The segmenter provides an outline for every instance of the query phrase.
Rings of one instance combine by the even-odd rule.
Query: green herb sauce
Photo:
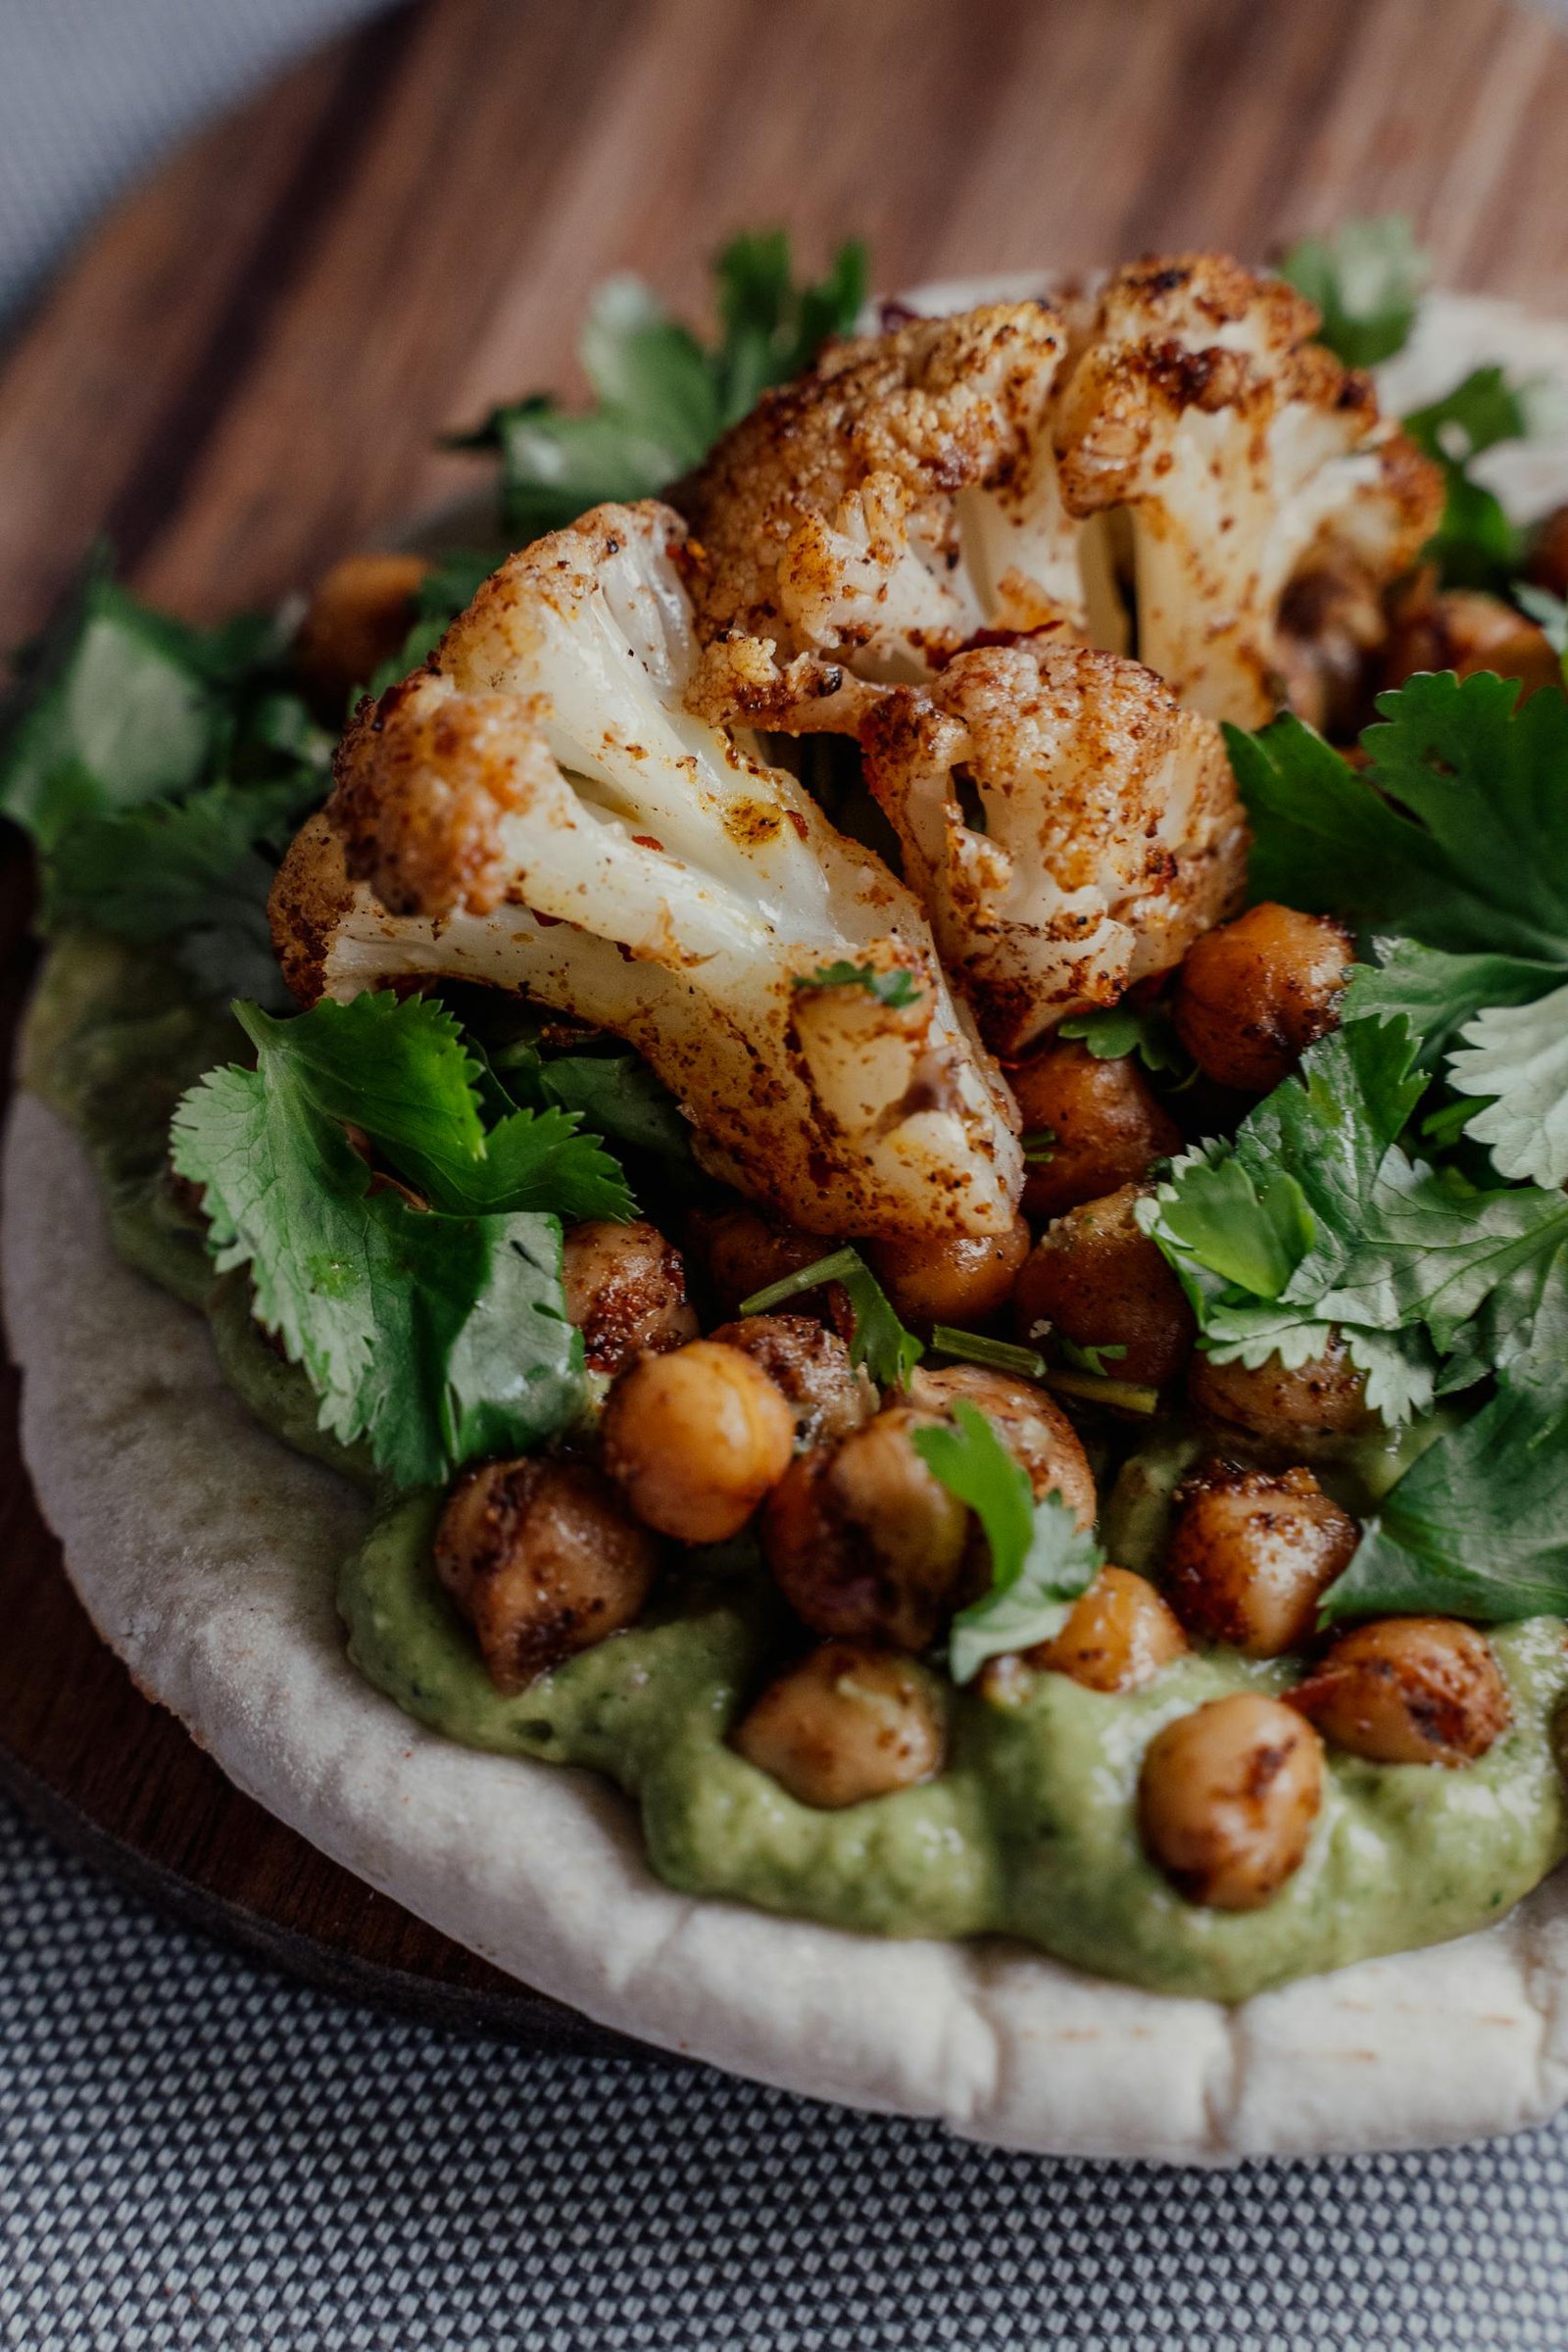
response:
[[[1304,1865],[1264,1910],[1227,1915],[1182,1901],[1142,1854],[1135,1822],[1136,1778],[1147,1741],[1170,1718],[1230,1690],[1282,1688],[1288,1670],[1215,1649],[1177,1662],[1142,1692],[1110,1697],[1043,1672],[1003,1703],[972,1688],[953,1694],[951,1763],[936,1782],[835,1813],[805,1807],[732,1750],[726,1734],[767,1673],[784,1626],[781,1605],[744,1545],[673,1571],[651,1617],[508,1697],[496,1690],[429,1561],[436,1497],[418,1494],[389,1506],[342,1572],[338,1596],[355,1663],[403,1709],[444,1735],[477,1747],[584,1767],[610,1776],[637,1801],[651,1867],[673,1887],[898,1936],[1011,1933],[1085,1970],[1173,1993],[1234,1999],[1363,1957],[1443,1940],[1495,1921],[1568,1853],[1568,1821],[1553,1727],[1568,1681],[1568,1628],[1552,1617],[1494,1630],[1491,1639],[1514,1699],[1511,1728],[1484,1758],[1460,1770],[1369,1764],[1330,1750],[1322,1809]],[[238,1056],[238,1034],[226,1018],[192,1007],[175,975],[143,953],[83,936],[55,950],[28,1025],[24,1077],[77,1125],[104,1173],[117,1242],[131,1262],[209,1312],[223,1372],[270,1429],[352,1473],[364,1464],[318,1433],[308,1386],[255,1331],[239,1282],[212,1283],[197,1228],[162,1180],[163,1135],[176,1094],[215,1060]],[[1152,1550],[1180,1449],[1122,1486],[1126,1538]]]

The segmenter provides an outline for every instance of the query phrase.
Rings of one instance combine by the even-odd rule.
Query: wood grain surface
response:
[[[473,463],[437,454],[435,435],[526,389],[574,386],[574,335],[588,290],[612,268],[637,269],[678,306],[702,306],[707,254],[733,227],[786,221],[813,266],[844,233],[865,235],[884,287],[948,273],[1102,262],[1147,249],[1220,244],[1250,256],[1353,212],[1405,209],[1446,279],[1568,313],[1568,221],[1559,153],[1568,111],[1568,43],[1544,17],[1497,0],[424,0],[318,56],[186,150],[102,225],[0,353],[0,643],[36,628],[93,538],[107,533],[139,590],[198,617],[299,589],[332,557],[474,484]],[[457,2022],[594,2048],[606,2037],[507,1982],[326,1862],[230,1788],[172,1719],[140,1698],[72,1598],[17,1459],[14,1375],[0,1404],[0,1770],[42,1819],[211,1927],[323,1982]],[[0,860],[0,1022],[8,1040],[28,971],[26,864],[16,849]]]

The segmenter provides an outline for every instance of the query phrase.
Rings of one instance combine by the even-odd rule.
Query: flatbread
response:
[[[670,1891],[648,1871],[630,1804],[592,1775],[466,1750],[416,1726],[349,1666],[334,1608],[334,1574],[365,1524],[360,1494],[273,1441],[220,1383],[203,1321],[122,1264],[112,1249],[92,1166],[71,1130],[35,1098],[19,1099],[6,1135],[0,1256],[12,1351],[24,1371],[23,1450],[92,1621],[149,1694],[172,1709],[238,1786],[355,1874],[509,1973],[616,2030],[786,2088],[865,2108],[941,2118],[963,2135],[1043,2153],[1192,2162],[1441,2144],[1538,2123],[1568,2100],[1568,1865],[1499,1926],[1451,1944],[1360,1964],[1226,2009],[1096,1980],[1001,1938],[962,1944],[870,1938]],[[1475,361],[1496,357],[1568,385],[1568,330],[1495,304],[1452,297],[1435,304],[1397,386],[1400,405],[1431,396]],[[1502,488],[1528,512],[1568,496],[1568,431],[1511,463]]]

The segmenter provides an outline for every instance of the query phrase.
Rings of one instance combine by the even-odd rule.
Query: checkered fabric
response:
[[[1568,2127],[1441,2155],[1246,2168],[1233,2174],[1046,2162],[974,2148],[935,2127],[850,2115],[704,2073],[535,2056],[389,2021],[296,1986],[175,1927],[69,1858],[0,1805],[0,2342],[21,2352],[1559,2352],[1568,2342]]]

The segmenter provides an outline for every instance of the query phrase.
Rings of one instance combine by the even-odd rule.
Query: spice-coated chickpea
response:
[[[916,1432],[943,1420],[960,1397],[987,1414],[1040,1494],[1057,1491],[1082,1525],[1091,1523],[1097,1506],[1093,1477],[1076,1433],[1053,1400],[1027,1383],[979,1368],[963,1366],[915,1375],[908,1400],[893,1402],[836,1446],[821,1446],[798,1457],[768,1498],[760,1523],[764,1555],[789,1603],[806,1624],[824,1635],[880,1641],[914,1651],[933,1641],[952,1612],[984,1590],[990,1570],[983,1537],[970,1513],[928,1469],[912,1444]]]
[[[969,1556],[969,1513],[922,1462],[911,1442],[915,1430],[932,1425],[941,1416],[895,1402],[837,1445],[822,1446],[797,1457],[768,1498],[760,1524],[765,1558],[789,1604],[804,1623],[819,1634],[890,1642],[916,1651],[934,1640],[948,1614],[978,1591]]]
[[[1568,598],[1568,505],[1561,505],[1549,511],[1536,525],[1525,568],[1526,576],[1535,584],[1561,598]]]
[[[986,1415],[1029,1477],[1035,1499],[1054,1491],[1071,1510],[1081,1528],[1093,1525],[1099,1502],[1094,1478],[1081,1441],[1068,1416],[1046,1392],[1032,1382],[986,1367],[958,1363],[933,1371],[922,1366],[913,1376],[910,1394],[915,1404],[948,1413],[956,1401],[966,1401]]]
[[[639,1518],[662,1533],[694,1544],[721,1542],[739,1533],[761,1498],[787,1470],[794,1450],[795,1418],[788,1400],[754,1359],[734,1347],[701,1339],[668,1354],[644,1356],[617,1380],[606,1406],[602,1430],[604,1460]]]
[[[776,1679],[758,1698],[732,1736],[738,1751],[805,1805],[837,1810],[926,1781],[941,1770],[946,1748],[945,1707],[935,1679],[911,1660],[893,1651],[854,1642],[830,1640]]]
[[[1294,1709],[1259,1693],[1237,1692],[1208,1702],[1167,1724],[1146,1750],[1139,1785],[1139,1819],[1146,1849],[1181,1894],[1195,1902],[1225,1911],[1247,1911],[1264,1906],[1300,1866],[1322,1798],[1322,1749],[1316,1734]]]
[[[1503,600],[1479,590],[1454,589],[1410,599],[1396,613],[1384,658],[1382,685],[1396,688],[1418,672],[1453,670],[1462,678],[1484,670],[1521,681],[1527,696],[1544,687],[1562,687],[1562,666],[1544,630]]]
[[[1339,1639],[1312,1675],[1290,1693],[1290,1703],[1305,1714],[1336,1746],[1377,1762],[1458,1766],[1484,1754],[1507,1727],[1511,1713],[1507,1687],[1490,1644],[1474,1628],[1453,1619],[1402,1616],[1364,1625]]]
[[[1176,1493],[1174,1520],[1164,1567],[1163,1586],[1184,1626],[1203,1640],[1228,1644],[1255,1658],[1279,1655],[1312,1638],[1320,1596],[1349,1563],[1360,1534],[1354,1520],[1325,1494],[1310,1472],[1299,1465],[1277,1473],[1220,1462],[1189,1476]]]
[[[916,1325],[971,1326],[986,1322],[1005,1304],[1030,1247],[1030,1231],[1022,1216],[1017,1214],[1005,1235],[877,1241],[867,1246],[867,1258],[902,1320]]]
[[[701,1212],[692,1218],[690,1240],[706,1266],[713,1294],[725,1315],[736,1315],[745,1299],[830,1254],[833,1245],[822,1237],[788,1226],[751,1206],[737,1205],[722,1210]],[[790,1313],[808,1313],[837,1323],[831,1310],[837,1285],[826,1290],[801,1294],[787,1300]]]
[[[687,1300],[684,1265],[679,1252],[650,1222],[592,1219],[569,1227],[564,1241],[564,1283],[567,1317],[583,1334],[586,1366],[593,1371],[614,1375],[643,1352],[663,1352],[699,1336],[698,1318]]]
[[[1211,1081],[1231,1089],[1257,1094],[1268,1092],[1287,1077],[1305,1049],[1338,1026],[1340,1001],[1353,956],[1350,936],[1341,924],[1269,902],[1200,937],[1183,960],[1172,1002],[1173,1018],[1181,1041]]]
[[[1336,1333],[1323,1353],[1295,1368],[1285,1366],[1275,1353],[1254,1370],[1239,1362],[1222,1364],[1200,1351],[1193,1355],[1187,1389],[1194,1408],[1226,1431],[1238,1433],[1261,1446],[1298,1455],[1332,1449],[1340,1442],[1381,1427],[1381,1417],[1367,1404],[1365,1376],[1356,1369],[1341,1337]]]
[[[340,719],[344,700],[357,687],[364,688],[381,663],[400,652],[416,614],[416,592],[430,566],[427,559],[404,553],[369,552],[349,556],[331,567],[317,584],[295,641],[294,657],[300,672],[321,706]]]
[[[779,1312],[754,1315],[722,1325],[709,1335],[714,1343],[731,1346],[750,1355],[781,1391],[794,1412],[798,1442],[808,1446],[837,1439],[867,1420],[877,1409],[877,1393],[863,1368],[853,1365],[848,1346],[838,1335],[808,1315]]]
[[[1334,742],[1354,737],[1370,714],[1370,693],[1375,685],[1374,661],[1388,639],[1388,622],[1379,582],[1349,555],[1313,563],[1293,577],[1281,602],[1279,652],[1288,708]]]
[[[1172,1379],[1189,1357],[1196,1330],[1195,1319],[1180,1284],[1156,1245],[1139,1227],[1135,1215],[1140,1188],[1128,1185],[1112,1195],[1072,1208],[1048,1229],[1023,1266],[1014,1285],[1013,1313],[1021,1339],[1034,1346],[1053,1328],[1075,1345],[1123,1350],[1106,1359],[1106,1370],[1119,1380],[1157,1387]]]
[[[1189,1647],[1175,1614],[1149,1580],[1114,1566],[1105,1566],[1074,1604],[1058,1635],[1023,1653],[1026,1664],[1059,1673],[1101,1692],[1121,1693],[1142,1688]]]
[[[1026,1133],[1050,1133],[1049,1156],[1029,1167],[1021,1205],[1028,1216],[1043,1220],[1145,1179],[1154,1161],[1179,1150],[1181,1135],[1130,1054],[1099,1059],[1081,1042],[1058,1042],[1008,1074]]]
[[[438,1577],[473,1630],[493,1681],[504,1690],[517,1690],[547,1668],[636,1620],[646,1601],[660,1558],[657,1540],[629,1516],[617,1492],[597,1470],[584,1463],[526,1457],[485,1464],[465,1474],[453,1488],[437,1524],[433,1556]]]

